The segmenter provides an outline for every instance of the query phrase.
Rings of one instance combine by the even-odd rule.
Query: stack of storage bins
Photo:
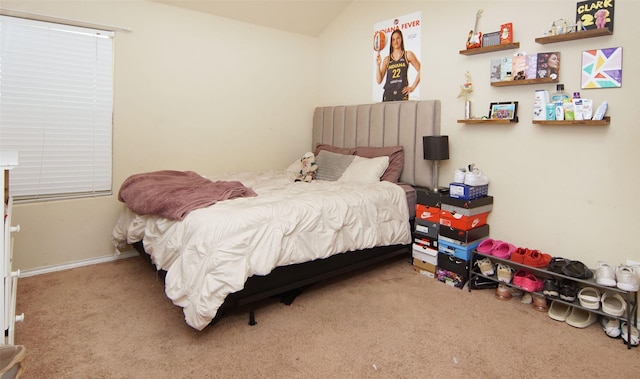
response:
[[[473,249],[477,247],[483,239],[489,236],[489,226],[487,222],[487,218],[493,207],[493,197],[488,195],[485,189],[477,192],[473,187],[455,183],[451,183],[450,188],[449,195],[441,197],[441,208],[439,217],[437,269],[436,274],[439,281],[458,288],[462,288],[468,280],[469,267]],[[451,187],[453,186],[472,187],[462,190]]]

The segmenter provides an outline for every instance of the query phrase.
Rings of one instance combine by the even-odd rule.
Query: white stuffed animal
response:
[[[300,160],[301,164],[301,168],[299,172],[296,176],[295,181],[311,182],[315,177],[318,167],[315,161],[315,155],[311,152],[307,152]]]

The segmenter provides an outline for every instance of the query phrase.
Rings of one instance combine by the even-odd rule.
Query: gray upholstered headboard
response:
[[[403,101],[356,105],[319,107],[315,109],[313,123],[312,149],[319,143],[323,143],[341,147],[354,147],[359,146],[382,147],[402,145],[404,149],[404,168],[399,181],[421,187],[432,187],[432,162],[423,160],[423,149],[422,136],[440,135],[441,105],[439,100],[424,100],[422,101]]]

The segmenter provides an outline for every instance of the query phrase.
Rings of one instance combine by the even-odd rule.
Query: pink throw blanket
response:
[[[257,195],[253,190],[236,181],[218,181],[214,182],[191,171],[180,171],[165,170],[132,175],[123,182],[118,195],[119,201],[125,203],[129,209],[140,215],[158,215],[169,219],[181,220],[192,210],[209,206],[219,201],[241,197],[253,197]]]

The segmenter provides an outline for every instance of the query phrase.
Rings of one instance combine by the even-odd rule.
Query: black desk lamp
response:
[[[425,160],[433,161],[433,192],[439,192],[438,184],[439,166],[439,161],[449,159],[449,151],[448,136],[423,136],[423,156]]]

